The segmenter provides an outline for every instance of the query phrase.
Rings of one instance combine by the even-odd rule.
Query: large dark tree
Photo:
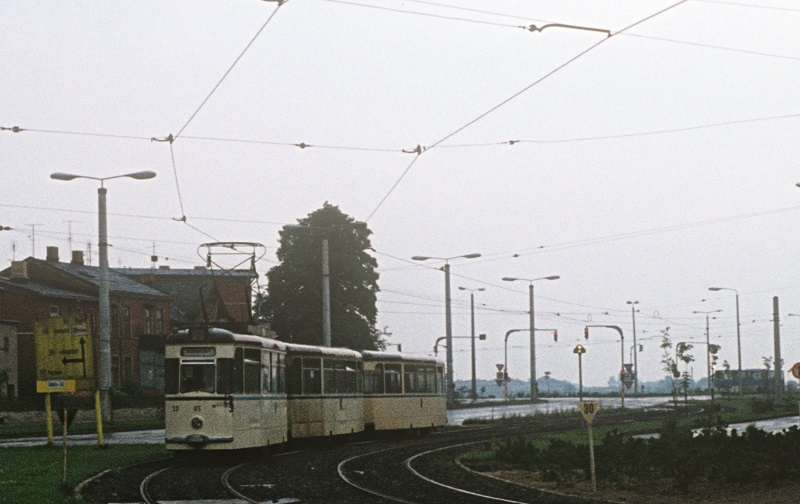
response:
[[[298,227],[286,227],[281,231],[277,256],[281,263],[268,271],[268,295],[261,308],[280,339],[291,342],[318,345],[323,344],[322,279],[322,241],[328,239],[330,281],[330,294],[332,345],[360,350],[383,348],[383,343],[375,326],[377,314],[376,299],[378,274],[376,259],[367,253],[371,246],[369,238],[371,232],[365,224],[356,222],[337,207],[326,202],[323,207],[298,220]]]

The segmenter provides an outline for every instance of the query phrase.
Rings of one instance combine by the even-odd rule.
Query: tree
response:
[[[329,252],[331,332],[332,345],[360,350],[365,349],[382,349],[385,344],[375,326],[377,316],[376,297],[378,286],[377,260],[367,253],[371,247],[368,228],[342,212],[339,208],[326,202],[323,207],[298,220],[298,227],[287,227],[281,230],[277,255],[280,263],[268,271],[268,296],[262,299],[257,310],[270,324],[280,339],[291,342],[318,345],[322,344],[323,332],[322,297],[322,241],[327,238]]]
[[[674,380],[680,376],[675,360],[672,355],[672,349],[673,345],[669,336],[669,331],[670,327],[666,327],[662,332],[662,338],[660,346],[662,350],[662,358],[661,362],[663,371],[672,375],[673,379],[672,385],[673,399],[677,405],[677,388],[674,382]]]

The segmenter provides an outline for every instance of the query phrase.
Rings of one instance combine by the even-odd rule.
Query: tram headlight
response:
[[[204,422],[201,416],[196,416],[192,418],[191,422],[191,426],[196,429],[201,429],[204,423]]]

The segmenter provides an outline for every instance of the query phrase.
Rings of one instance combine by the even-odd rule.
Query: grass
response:
[[[123,431],[158,429],[164,429],[164,417],[157,418],[117,421],[110,424],[104,424],[103,433]],[[5,438],[47,436],[46,424],[19,425],[0,426],[0,439]],[[96,433],[96,426],[94,422],[72,423],[69,429],[69,434],[89,434]],[[55,437],[60,437],[62,426],[58,421],[54,421],[53,428]]]
[[[63,503],[76,504],[84,501],[74,497],[73,490],[79,483],[104,470],[165,457],[168,453],[163,445],[114,445],[103,448],[95,446],[68,446],[66,486],[61,486],[61,446],[43,446],[19,448],[0,448],[0,503],[18,504]]]
[[[741,398],[716,398],[715,403],[716,412],[712,413],[713,419],[718,419],[725,424],[746,422],[795,415],[799,414],[797,397],[793,396],[769,408],[765,408],[761,397],[752,396]],[[607,426],[595,426],[593,430],[594,440],[598,441],[608,432],[615,429],[626,433],[637,434],[658,431],[664,422],[660,420],[627,423]],[[589,441],[586,426],[558,433],[543,435],[533,435],[529,438],[537,448],[543,449],[547,447],[551,439],[558,439],[578,444],[585,444]],[[495,419],[495,423],[515,423],[524,422],[535,422],[537,417],[552,415],[567,418],[580,416],[576,410],[566,410],[552,413],[543,413],[526,417],[511,417]],[[468,452],[459,459],[465,463],[486,461],[494,458],[495,453],[494,449]],[[703,414],[703,416],[687,419],[691,427],[698,428],[707,426],[711,417]],[[710,407],[710,401],[695,401],[690,400],[689,404]],[[492,420],[474,420],[475,424],[492,423]],[[606,408],[597,414],[602,415],[616,408]]]

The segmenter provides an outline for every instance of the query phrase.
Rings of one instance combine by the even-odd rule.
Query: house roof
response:
[[[24,282],[17,282],[4,277],[0,277],[0,290],[17,290],[32,293],[44,297],[67,299],[71,299],[96,302],[98,298],[94,296],[59,288],[54,287],[29,280]]]
[[[109,291],[118,295],[122,293],[131,295],[151,297],[162,299],[168,299],[168,296],[159,291],[137,281],[113,269],[109,269],[108,275]],[[90,266],[50,261],[36,260],[38,262],[46,265],[78,278],[99,287],[99,267]]]
[[[207,277],[214,277],[223,278],[227,276],[237,277],[254,278],[258,277],[257,273],[251,270],[227,270],[223,271],[219,270],[201,269],[178,269],[166,268],[162,269],[146,268],[117,268],[113,270],[125,275],[134,276],[152,275],[159,276],[184,276]]]

